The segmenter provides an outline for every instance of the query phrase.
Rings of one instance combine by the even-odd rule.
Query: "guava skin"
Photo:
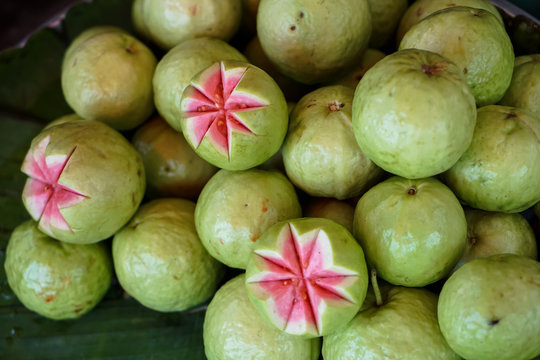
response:
[[[319,359],[321,342],[319,338],[309,339],[304,339],[284,333],[265,323],[248,298],[244,282],[246,277],[242,274],[230,280],[217,291],[209,305],[204,320],[203,335],[205,354],[208,360],[236,360],[240,359],[253,360],[273,360],[280,359],[313,360]]]
[[[410,48],[422,49],[438,53],[456,64],[463,74],[474,96],[478,107],[497,103],[504,95],[511,82],[514,64],[514,55],[512,43],[505,29],[497,18],[489,11],[467,7],[459,6],[440,10],[430,15],[414,26],[406,33],[399,45],[399,50]]]
[[[315,198],[310,201],[304,211],[304,216],[309,217],[320,217],[329,219],[334,221],[345,227],[349,232],[353,233],[353,223],[355,207],[348,203],[348,202],[330,198]]]
[[[312,84],[330,81],[351,66],[367,47],[371,32],[371,15],[367,0],[336,0],[329,2],[314,0],[291,0],[286,2],[278,0],[261,0],[257,15],[257,32],[264,52],[282,73],[302,83]]]
[[[391,39],[392,39],[399,22],[408,7],[408,0],[368,0],[372,21],[372,31],[369,43],[369,46],[373,48],[381,48],[388,44]]]
[[[458,67],[453,63],[439,55],[425,50],[408,49],[399,51],[385,57],[368,70],[356,88],[352,108],[352,118],[354,134],[361,149],[374,163],[392,174],[414,179],[432,176],[449,169],[460,157],[471,143],[476,121],[476,113],[475,100]]]
[[[144,44],[121,29],[110,27],[96,27],[85,31],[78,36],[67,50],[62,65],[61,80],[63,93],[67,102],[76,113],[85,119],[102,121],[119,130],[128,130],[134,128],[147,119],[154,110],[152,80],[157,62],[156,57]]]
[[[443,179],[455,193],[465,204],[480,210],[513,213],[523,211],[540,201],[540,133],[540,120],[525,110],[516,108],[497,105],[493,105],[478,109],[477,124],[471,145],[456,164],[443,175]]]
[[[204,187],[198,199],[195,214],[195,220],[197,231],[203,244],[211,255],[228,266],[245,269],[253,248],[264,231],[273,224],[283,220],[300,217],[302,212],[294,187],[281,172],[252,169],[250,170],[233,172],[225,170],[218,171]]]
[[[508,106],[526,109],[534,113],[537,117],[540,116],[540,53],[535,55],[523,56],[516,59],[511,82],[504,96],[498,104]]]
[[[283,147],[282,152],[285,169],[290,180],[297,186],[312,196],[330,197],[342,200],[360,195],[379,178],[383,171],[377,166],[363,153],[355,139],[352,129],[352,103],[354,91],[348,87],[339,85],[320,88],[304,96],[295,107],[291,115],[289,129]]]
[[[372,67],[380,60],[387,55],[381,51],[376,49],[368,48],[362,55],[359,60],[357,66],[353,67],[347,74],[337,80],[332,82],[331,85],[344,85],[350,87],[355,90],[359,82],[367,71]]]
[[[23,191],[23,202],[32,217],[39,222],[39,229],[52,237],[62,241],[79,244],[88,244],[103,240],[111,236],[123,226],[137,210],[145,191],[145,172],[141,158],[134,148],[121,134],[102,122],[90,120],[74,120],[60,123],[46,128],[34,138],[21,170],[29,176]],[[44,177],[47,172],[52,176]],[[64,164],[58,163],[59,158]]]
[[[32,220],[28,220],[17,227],[12,233],[6,249],[5,269],[8,282],[11,288],[25,307],[45,317],[56,320],[78,318],[92,309],[103,297],[110,286],[113,274],[113,266],[109,251],[104,244],[76,245],[55,240],[38,230],[37,223]]]
[[[226,59],[244,61],[247,59],[237,50],[222,40],[214,38],[203,37],[185,41],[176,46],[166,53],[157,64],[153,79],[154,101],[159,114],[177,131],[181,131],[179,119],[182,115],[182,111],[180,107],[182,95],[185,88],[189,85],[191,80],[196,74],[218,61]]]
[[[353,228],[353,234],[364,250],[369,264],[376,269],[379,276],[391,284],[412,287],[422,287],[441,279],[451,271],[460,259],[465,249],[467,238],[467,224],[463,209],[457,198],[448,187],[434,178],[411,180],[398,177],[393,177],[374,186],[361,197],[356,207]]]
[[[145,169],[147,185],[146,196],[153,198],[170,196],[194,199],[198,196],[204,186],[212,176],[219,170],[198,156],[187,143],[183,135],[170,127],[161,117],[156,117],[139,128],[133,137],[132,143],[141,156]]]
[[[454,273],[444,284],[439,297],[438,314],[441,331],[452,349],[461,356],[468,359],[485,359],[518,360],[532,359],[540,354],[540,285],[540,262],[514,254],[500,254],[470,261]]]
[[[194,221],[195,202],[176,198],[162,198],[144,204],[125,227],[113,237],[112,251],[116,274],[121,285],[128,293],[143,305],[156,311],[167,312],[186,310],[210,298],[214,293],[223,274],[224,266],[209,255],[201,243],[197,234]]]
[[[425,289],[390,286],[381,287],[383,305],[377,306],[372,288],[368,289],[368,294],[362,308],[355,318],[343,328],[336,332],[323,338],[323,344],[322,353],[325,360],[357,359],[401,359],[406,360],[427,359],[456,360],[461,359],[449,346],[440,331],[437,316],[437,296]]]

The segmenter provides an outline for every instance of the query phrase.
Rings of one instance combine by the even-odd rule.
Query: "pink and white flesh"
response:
[[[28,211],[34,220],[39,221],[39,226],[41,230],[51,236],[54,236],[50,228],[67,231],[74,231],[66,221],[60,210],[74,205],[84,200],[87,196],[79,192],[59,183],[60,177],[74,152],[76,147],[67,155],[52,155],[46,156],[46,150],[51,138],[47,136],[38,143],[36,147],[30,150],[27,154],[22,165],[22,172],[29,176],[23,190],[23,201]]]

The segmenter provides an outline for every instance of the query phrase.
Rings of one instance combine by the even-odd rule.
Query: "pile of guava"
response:
[[[208,360],[277,359],[532,359],[540,355],[540,264],[538,260],[540,186],[540,54],[516,53],[499,11],[488,0],[418,0],[409,5],[406,0],[134,0],[132,11],[133,33],[106,25],[84,30],[66,51],[61,71],[62,90],[73,112],[47,125],[30,143],[21,170],[28,178],[21,195],[30,218],[14,230],[7,248],[5,267],[10,286],[26,307],[50,319],[69,319],[88,313],[103,297],[115,277],[126,294],[156,312],[176,312],[207,305],[203,336]]]

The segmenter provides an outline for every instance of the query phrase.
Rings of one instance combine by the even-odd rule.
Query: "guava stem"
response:
[[[376,301],[377,306],[382,306],[383,304],[381,293],[378,285],[377,278],[377,272],[375,268],[371,268],[371,281],[374,293],[375,293]]]

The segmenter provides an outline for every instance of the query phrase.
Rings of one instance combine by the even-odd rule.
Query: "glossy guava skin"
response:
[[[121,285],[129,294],[145,306],[157,311],[168,312],[185,310],[206,300],[212,296],[223,274],[224,267],[208,253],[200,241],[196,231],[194,219],[195,203],[180,198],[161,198],[144,204],[125,227],[113,237],[112,251],[116,274]]]
[[[367,47],[371,32],[371,15],[367,0],[336,0],[332,1],[306,0],[291,0],[286,2],[278,0],[261,0],[257,15],[257,31],[263,49],[266,54],[282,73],[298,81],[308,84],[319,83],[329,81],[354,64],[355,61]]]
[[[373,66],[364,76],[358,85],[354,94],[352,120],[355,137],[361,149],[373,162],[390,173],[408,178],[422,178],[432,176],[448,169],[457,161],[470,144],[476,121],[476,110],[474,98],[459,68],[453,63],[437,54],[423,50],[407,49],[388,55]]]
[[[219,170],[208,182],[203,189],[198,199],[195,214],[195,220],[197,231],[203,244],[211,255],[228,266],[245,269],[253,248],[264,231],[273,224],[283,220],[300,217],[302,212],[294,187],[284,175],[277,171],[271,171],[252,169],[244,171],[235,171]]]
[[[367,188],[373,184],[382,173],[381,169],[376,165],[363,153],[355,139],[352,127],[352,103],[354,91],[350,88],[342,85],[334,85],[320,88],[304,96],[295,107],[291,115],[289,128],[282,150],[283,160],[286,172],[291,182],[312,196],[329,197],[335,198],[340,200],[361,195]]]
[[[247,292],[244,283],[246,277],[242,274],[230,280],[217,291],[207,309],[204,322],[203,334],[205,353],[208,360],[236,360],[240,359],[253,360],[277,360],[284,359],[307,360],[318,360],[320,353],[320,338],[305,339],[287,334],[265,323],[248,298]]]
[[[442,333],[454,351],[464,358],[475,360],[488,359],[515,360],[536,358],[540,353],[540,287],[540,263],[529,258],[513,254],[500,254],[484,258],[478,258],[464,265],[445,282],[440,294],[438,306],[439,323]]]
[[[520,56],[516,58],[511,83],[504,96],[499,103],[500,105],[511,106],[526,109],[532,112],[537,116],[540,116],[540,54]]]
[[[224,41],[216,38],[203,37],[184,41],[167,52],[157,64],[153,79],[154,101],[159,114],[177,131],[181,131],[180,122],[179,122],[182,112],[180,107],[182,95],[184,90],[189,84],[191,80],[197,73],[218,61],[226,59],[245,61],[246,59],[240,52]]]
[[[366,295],[369,282],[367,268],[363,250],[358,244],[348,230],[334,221],[324,218],[306,218],[301,218],[282,221],[271,226],[265,231],[255,246],[254,251],[266,250],[279,251],[278,245],[280,241],[279,236],[284,227],[293,227],[300,236],[315,230],[325,232],[329,239],[331,248],[329,253],[321,254],[325,258],[330,259],[329,263],[357,274],[342,290],[349,296],[350,301],[342,301],[338,304],[331,300],[327,300],[326,306],[321,315],[321,323],[316,332],[307,332],[293,335],[305,338],[311,338],[323,336],[337,331],[352,319],[357,313],[361,307]],[[251,253],[245,275],[248,295],[252,303],[265,320],[277,329],[283,330],[278,325],[277,315],[269,307],[267,303],[270,297],[256,282],[250,282],[251,277],[268,269],[256,253]],[[304,264],[306,269],[308,264]]]
[[[523,211],[540,201],[540,136],[540,119],[522,109],[497,105],[483,107],[478,110],[477,124],[471,145],[456,164],[443,175],[443,179],[461,200],[472,207],[483,210],[513,213]]]
[[[449,346],[440,331],[437,316],[437,296],[426,289],[395,286],[383,286],[381,290],[383,302],[382,306],[377,306],[372,288],[368,289],[368,294],[360,312],[345,327],[334,333],[324,337],[322,352],[325,360],[359,359],[397,359],[410,360],[425,359],[456,360],[461,359]]]
[[[197,197],[208,180],[219,170],[198,156],[187,143],[183,135],[172,128],[161,117],[156,117],[139,128],[132,138],[133,147],[140,153],[145,168],[147,187],[146,195],[153,198],[172,196],[193,199]]]
[[[95,27],[85,31],[78,36],[67,50],[62,65],[61,80],[63,92],[67,102],[76,113],[85,119],[102,121],[119,130],[126,130],[134,128],[147,119],[154,110],[152,80],[157,61],[153,53],[141,42],[121,29],[112,27]]]
[[[59,183],[87,196],[84,200],[74,205],[60,209],[60,212],[73,231],[62,230],[51,227],[51,236],[62,241],[79,244],[95,243],[111,236],[125,224],[136,211],[144,195],[146,184],[144,167],[140,156],[133,147],[121,134],[102,122],[90,120],[79,120],[75,119],[47,127],[33,139],[30,148],[30,152],[46,138],[50,139],[44,156],[67,155],[74,151],[58,179]],[[23,203],[28,207],[28,200],[23,191]]]
[[[25,307],[45,317],[57,320],[78,318],[92,309],[103,297],[110,286],[113,274],[113,266],[109,251],[104,244],[76,245],[55,240],[38,230],[37,223],[32,220],[28,220],[17,227],[11,235],[6,251],[5,269],[8,282],[11,288]]]
[[[489,11],[461,6],[440,10],[430,15],[414,26],[406,33],[399,45],[399,50],[410,48],[424,49],[438,53],[455,63],[463,74],[475,98],[478,107],[497,103],[503,96],[510,84],[514,65],[514,52],[510,38],[500,20]]]
[[[441,279],[451,271],[461,257],[465,249],[467,238],[467,225],[463,208],[451,190],[438,180],[434,178],[411,180],[395,176],[374,186],[361,197],[356,207],[353,228],[353,233],[364,250],[368,263],[377,270],[379,276],[392,284],[413,287],[421,287]]]

